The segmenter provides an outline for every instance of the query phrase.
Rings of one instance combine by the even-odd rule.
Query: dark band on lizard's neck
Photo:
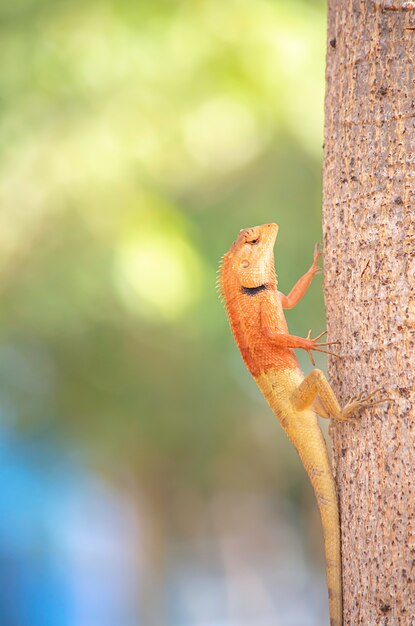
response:
[[[241,289],[242,293],[252,296],[254,296],[259,293],[268,289],[268,285],[267,284],[263,284],[256,287],[251,287],[253,288],[242,286]]]

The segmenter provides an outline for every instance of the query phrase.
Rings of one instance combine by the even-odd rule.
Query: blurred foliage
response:
[[[295,490],[300,467],[239,357],[214,288],[216,265],[241,228],[273,220],[281,225],[275,253],[281,289],[286,292],[311,263],[314,242],[320,240],[320,194],[325,28],[323,1],[263,0],[123,0],[83,2],[79,0],[5,0],[0,7],[2,71],[0,75],[0,294],[0,390],[4,415],[22,429],[45,429],[78,440],[95,463],[115,473],[133,469],[143,489],[164,494],[177,508],[187,492],[221,488]],[[318,332],[324,327],[321,279],[317,279],[302,304],[288,316],[291,332],[304,335],[310,324]]]

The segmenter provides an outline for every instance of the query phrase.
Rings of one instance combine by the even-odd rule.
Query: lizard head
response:
[[[273,250],[278,230],[278,224],[271,223],[251,228],[242,229],[233,245],[225,256],[226,264],[233,275],[237,279],[241,286],[248,288],[253,288],[267,284],[275,284],[276,280]]]

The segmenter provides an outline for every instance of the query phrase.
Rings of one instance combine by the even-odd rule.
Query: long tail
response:
[[[288,424],[285,428],[286,432],[296,448],[309,477],[315,493],[321,517],[324,537],[326,564],[326,572],[328,588],[331,626],[342,626],[342,592],[341,569],[341,553],[339,515],[337,496],[334,480],[324,438],[318,424],[314,423],[311,427],[305,424],[303,428],[296,426],[294,433]]]
[[[341,569],[341,553],[339,515],[337,496],[334,480],[324,438],[317,421],[317,416],[311,408],[295,413],[289,399],[291,393],[304,378],[300,371],[293,371],[283,372],[276,370],[269,370],[255,379],[271,408],[296,449],[306,470],[314,490],[319,508],[323,527],[330,614],[330,626],[342,626],[342,592]]]

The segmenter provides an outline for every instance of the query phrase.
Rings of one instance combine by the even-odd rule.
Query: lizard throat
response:
[[[267,290],[269,286],[267,284],[263,284],[256,287],[251,287],[253,288],[243,286],[241,287],[241,291],[242,293],[250,296],[254,296],[263,291]]]

